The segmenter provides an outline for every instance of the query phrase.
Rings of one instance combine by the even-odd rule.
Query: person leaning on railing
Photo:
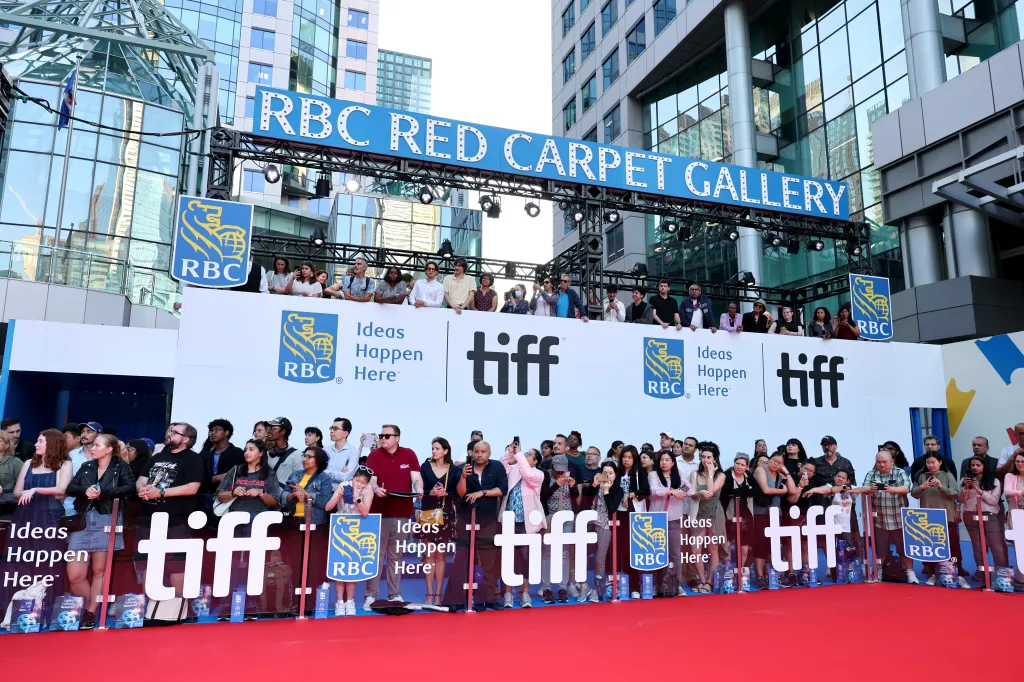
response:
[[[959,492],[955,477],[949,472],[941,455],[935,452],[928,452],[925,457],[925,470],[918,473],[910,495],[919,500],[922,508],[931,509],[944,509],[947,515],[948,537],[952,555],[958,566],[962,564],[959,533],[958,531],[960,520],[958,497]],[[924,573],[930,576],[926,584],[935,585],[935,564],[930,562],[924,564]],[[961,587],[970,588],[963,576],[959,578]]]
[[[1001,485],[982,456],[974,456],[967,460],[966,465],[968,469],[963,475],[959,499],[963,505],[964,521],[970,536],[976,565],[978,569],[973,578],[977,580],[984,579],[980,568],[987,559],[982,552],[980,523],[978,518],[979,514],[983,514],[984,529],[987,548],[991,553],[996,567],[1008,567],[1007,549],[1004,533],[1004,522],[1000,500],[1001,496]]]

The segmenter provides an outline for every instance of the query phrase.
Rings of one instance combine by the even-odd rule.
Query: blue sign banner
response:
[[[279,353],[278,376],[283,379],[299,383],[324,383],[335,379],[336,363],[336,343],[338,328],[338,318],[337,314],[302,312],[283,310],[282,314]]]
[[[661,399],[679,398],[684,396],[683,367],[683,356],[684,344],[683,340],[644,338],[644,391],[646,395]]]
[[[668,566],[668,525],[667,512],[630,512],[629,536],[630,566],[636,570],[650,571],[664,568]]]
[[[327,575],[328,579],[341,582],[359,582],[367,580],[378,574],[380,563],[380,542],[381,514],[371,514],[364,517],[358,514],[332,514],[330,518]]]
[[[252,238],[253,208],[251,204],[187,196],[179,196],[170,273],[173,278],[184,283],[211,288],[229,288],[245,284],[247,280]]]
[[[942,509],[920,509],[902,508],[902,514],[905,557],[924,562],[934,562],[949,561],[951,557],[946,511]]]
[[[892,339],[893,333],[889,278],[867,275],[849,274],[849,282],[852,302],[851,306],[852,318],[861,333],[861,338],[878,341]]]
[[[272,138],[475,169],[516,174],[525,177],[596,186],[829,219],[849,220],[849,197],[846,183],[736,166],[652,152],[462,122],[438,117],[258,86],[253,133]]]

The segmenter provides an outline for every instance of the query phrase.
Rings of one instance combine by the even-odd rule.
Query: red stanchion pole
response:
[[[863,508],[865,519],[865,530],[869,531],[868,536],[867,552],[868,566],[869,566],[867,575],[869,582],[878,582],[877,557],[877,551],[875,545],[875,531],[873,523],[873,516],[871,508],[871,499],[870,494],[864,496],[865,503]]]
[[[612,518],[609,523],[611,528],[612,560],[612,602],[618,602],[617,559],[618,521],[617,512],[613,512]]]
[[[471,511],[470,529],[470,541],[469,562],[468,581],[465,587],[468,594],[467,609],[467,613],[473,613],[473,595],[475,584],[475,558],[476,510],[474,507]]]
[[[979,567],[983,572],[985,588],[983,588],[987,591],[991,590],[990,578],[988,562],[988,553],[984,522],[984,512],[981,498],[979,493],[976,510],[978,522],[981,545],[982,561],[983,566]]]
[[[307,586],[307,574],[308,568],[311,526],[310,519],[312,500],[307,498],[304,508],[304,546],[301,579],[299,614],[297,619],[305,619],[305,609]]]
[[[736,536],[736,552],[737,560],[736,583],[736,594],[742,594],[742,574],[744,570],[744,562],[742,552],[741,531],[740,498],[734,498],[735,510]]]
[[[111,526],[109,530],[108,545],[105,566],[102,600],[99,619],[96,630],[105,630],[106,617],[108,612],[109,590],[112,578],[112,564],[113,560],[116,535],[121,529],[118,524],[119,504],[119,499],[115,498],[113,501],[111,515]]]

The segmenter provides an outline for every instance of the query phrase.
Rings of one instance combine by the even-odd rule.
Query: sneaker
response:
[[[576,590],[576,603],[584,603],[588,600],[588,596],[592,591],[587,584],[583,583]]]
[[[568,588],[568,596],[574,599],[579,596],[579,590],[576,583],[569,583]]]
[[[687,592],[683,586],[679,586],[677,593],[677,596],[684,597],[688,596]]]
[[[505,609],[504,602],[494,602],[486,603],[483,608],[488,608],[492,610],[501,611]]]
[[[641,599],[641,595],[640,592],[635,591],[630,593],[630,597],[631,599],[636,600]]]
[[[401,594],[400,593],[393,596],[389,596],[389,597],[388,601],[395,602],[403,602],[404,600]]]
[[[555,597],[550,589],[544,589],[541,596],[543,602],[546,604],[551,604],[555,603]]]
[[[532,608],[532,599],[528,592],[524,591],[521,596],[521,608]]]
[[[919,580],[915,573],[911,570],[906,570],[906,576],[908,584],[920,584]]]
[[[565,588],[558,588],[558,601],[562,603],[566,603],[569,601],[569,597]]]
[[[514,597],[511,592],[507,592],[504,596],[504,608],[508,609],[512,609],[514,606]]]
[[[936,577],[934,574],[930,576],[926,582],[926,585],[930,586],[934,586],[936,582]],[[964,578],[960,578],[961,581],[964,582]]]
[[[800,582],[799,578],[796,574],[792,572],[788,574],[787,581],[787,586],[792,587],[800,586]]]
[[[756,579],[756,585],[757,589],[762,590],[767,590],[769,587],[768,579],[764,576],[758,576]]]
[[[345,609],[346,611],[345,601],[342,599],[337,599],[335,606],[335,616],[342,616],[346,615]]]
[[[587,597],[587,601],[591,603],[599,603],[599,594],[597,589],[591,589]]]
[[[959,587],[965,589],[971,589],[971,586],[965,578],[961,576],[958,580]]]
[[[365,598],[362,609],[364,611],[371,611],[371,606],[377,599],[376,595],[369,595]]]
[[[345,616],[356,616],[356,608],[355,599],[345,602]]]
[[[983,571],[979,569],[975,572],[973,576],[971,576],[971,579],[977,581],[983,581],[984,579],[984,575]]]

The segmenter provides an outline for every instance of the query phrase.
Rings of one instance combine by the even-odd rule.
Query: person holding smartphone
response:
[[[856,491],[871,497],[875,551],[882,561],[883,566],[892,559],[891,546],[895,545],[897,554],[902,561],[908,583],[919,584],[919,580],[913,570],[913,562],[905,556],[903,537],[903,526],[901,509],[908,506],[908,495],[911,489],[910,478],[906,472],[895,466],[893,456],[888,450],[880,449],[876,455],[874,468],[866,475],[862,486]]]
[[[610,526],[610,520],[619,508],[623,498],[623,492],[620,482],[619,468],[615,460],[608,460],[602,463],[600,471],[593,479],[591,485],[596,490],[592,498],[591,507],[598,515],[594,525],[598,538],[598,542],[594,565],[595,570],[593,587],[587,591],[585,583],[580,591],[578,599],[581,603],[585,601],[596,603],[600,601],[600,595],[605,592],[607,578],[608,554],[612,539],[612,530]]]
[[[506,511],[515,513],[515,529],[518,534],[531,534],[543,532],[547,527],[542,500],[542,488],[546,477],[543,471],[538,468],[539,456],[534,449],[525,453],[521,451],[519,437],[515,436],[513,443],[506,448],[502,461],[507,478],[508,494],[501,501],[499,516]],[[522,608],[532,608],[532,599],[529,594],[528,569],[528,550],[526,546],[518,546],[515,551],[515,569],[517,573],[524,576],[520,601]],[[504,608],[509,609],[514,607],[513,587],[506,585],[504,589]],[[539,523],[534,521],[539,517]]]
[[[650,511],[666,511],[668,520],[668,534],[669,566],[658,571],[655,582],[657,595],[665,597],[680,595],[682,588],[676,567],[681,566],[681,521],[684,515],[684,501],[692,495],[692,488],[689,481],[682,480],[675,458],[671,451],[662,451],[658,456],[655,471],[648,476],[651,495]]]
[[[960,513],[958,496],[959,492],[955,477],[949,472],[941,455],[936,452],[928,452],[925,456],[924,470],[918,473],[911,494],[914,498],[919,499],[921,508],[930,509],[945,509],[948,525],[948,536],[952,556],[959,567],[962,563],[959,534]],[[928,576],[927,585],[934,585],[936,580],[935,562],[924,563],[923,573]],[[967,588],[971,587],[961,575],[959,579],[961,587]]]
[[[959,500],[963,504],[964,522],[970,537],[976,565],[978,569],[972,579],[983,580],[982,566],[987,563],[987,557],[982,554],[981,531],[978,514],[984,514],[984,529],[987,549],[991,552],[995,567],[1005,567],[1009,565],[1004,530],[1004,520],[1000,501],[1001,495],[1001,485],[983,456],[973,456],[966,461],[967,471],[962,482]]]

